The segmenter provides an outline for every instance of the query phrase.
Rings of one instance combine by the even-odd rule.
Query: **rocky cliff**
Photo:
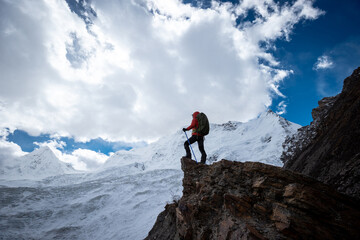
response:
[[[209,165],[197,164],[190,159],[182,158],[181,162],[184,173],[183,184],[183,197],[178,201],[167,205],[164,210],[159,216],[153,228],[146,239],[259,239],[360,239],[360,206],[359,201],[338,192],[331,187],[311,178],[281,168],[254,162],[233,162],[225,160]]]
[[[328,97],[319,101],[319,106],[312,111],[313,122],[308,126],[299,129],[297,134],[290,138],[286,139],[284,146],[285,150],[281,157],[284,162],[284,168],[299,172],[315,178],[334,187],[339,191],[360,199],[360,67],[354,71],[352,75],[345,79],[342,92],[334,97]]]

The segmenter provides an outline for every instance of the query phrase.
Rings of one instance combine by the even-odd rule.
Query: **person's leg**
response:
[[[201,163],[205,163],[206,161],[207,154],[206,153],[204,147],[204,137],[202,136],[198,136],[197,142],[198,140],[198,146],[200,151],[202,155],[201,156]]]
[[[190,137],[188,142],[187,139],[184,143],[184,147],[186,151],[186,156],[184,157],[189,158],[191,159],[191,152],[189,146],[189,141],[191,145],[193,143],[198,139],[196,139],[196,135],[195,137],[194,135]]]

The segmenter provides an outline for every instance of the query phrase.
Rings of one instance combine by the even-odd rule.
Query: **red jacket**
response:
[[[196,132],[196,130],[198,127],[198,121],[196,117],[199,113],[200,112],[195,112],[192,114],[193,118],[190,126],[186,128],[186,130],[190,130],[193,129],[192,135],[202,136],[202,135]]]

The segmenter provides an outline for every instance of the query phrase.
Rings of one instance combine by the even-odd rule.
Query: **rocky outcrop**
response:
[[[360,206],[359,201],[338,192],[331,187],[311,178],[281,168],[254,162],[241,163],[222,160],[211,165],[203,165],[186,158],[182,158],[182,168],[184,172],[183,185],[183,196],[179,201],[167,205],[164,210],[159,216],[153,228],[146,239],[274,239],[360,239]]]
[[[352,75],[344,80],[343,88],[341,93],[334,97],[325,98],[319,101],[319,107],[312,111],[313,122],[308,126],[299,129],[297,134],[287,139],[284,144],[284,152],[281,158],[284,162],[284,168],[299,172],[315,178],[334,187],[344,193],[360,199],[360,67],[354,71]]]
[[[284,150],[280,159],[285,163],[289,164],[295,157],[302,153],[303,150],[310,145],[312,140],[317,136],[317,130],[321,122],[327,115],[328,110],[332,107],[338,97],[338,96],[324,98],[318,102],[319,106],[318,108],[313,109],[312,113],[313,121],[310,125],[299,128],[296,134],[288,136],[285,140],[283,144],[283,148]]]

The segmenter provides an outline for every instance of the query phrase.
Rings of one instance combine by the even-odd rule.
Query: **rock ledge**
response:
[[[338,192],[331,187],[316,180],[288,170],[256,162],[248,162],[244,163],[222,160],[211,165],[203,165],[182,157],[181,162],[184,173],[183,186],[183,196],[179,201],[167,205],[164,210],[159,216],[153,228],[146,239],[257,239],[360,239],[360,206],[359,201]]]

